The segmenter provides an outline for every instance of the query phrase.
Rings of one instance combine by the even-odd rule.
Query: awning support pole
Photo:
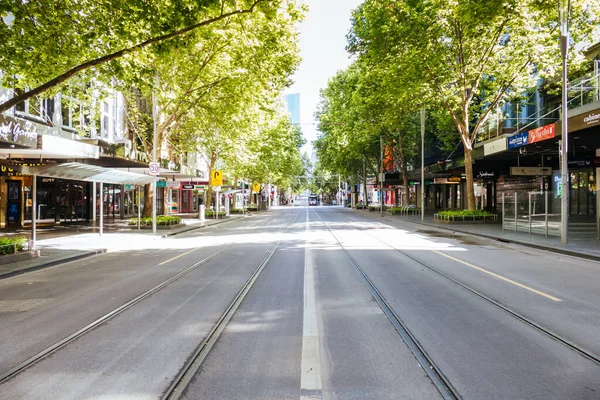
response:
[[[32,179],[32,227],[31,246],[30,250],[34,250],[36,243],[37,217],[36,213],[37,209],[37,176],[33,174]]]
[[[141,230],[141,186],[138,185],[138,197],[137,201],[138,217],[138,231]]]
[[[100,182],[100,197],[99,224],[99,235],[102,236],[103,232],[103,216],[104,212],[103,208],[104,204],[103,193],[103,182]]]
[[[97,182],[93,182],[92,185],[93,188],[92,193],[93,204],[92,211],[92,221],[95,223],[97,219]]]

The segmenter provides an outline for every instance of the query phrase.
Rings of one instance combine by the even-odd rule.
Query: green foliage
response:
[[[380,206],[368,206],[368,210],[372,212],[376,211],[380,211]]]
[[[455,138],[463,143],[465,153],[469,210],[475,208],[471,159],[471,152],[478,132],[497,105],[535,86],[537,78],[544,76],[556,76],[560,68],[558,16],[556,3],[533,0],[506,0],[491,2],[487,0],[454,1],[438,0],[423,2],[408,0],[365,0],[353,14],[353,26],[349,36],[349,50],[370,67],[384,70],[389,82],[401,93],[410,93],[415,104],[432,108],[443,108],[451,118],[456,128]],[[594,11],[600,8],[600,0],[572,1],[572,46],[597,42],[597,27],[600,20],[600,14]],[[580,52],[571,50],[572,66],[583,58]]]
[[[208,210],[207,212],[206,210],[205,217],[208,218],[213,218],[215,215],[215,211]],[[227,214],[223,211],[219,211],[218,214],[219,217],[223,217]]]
[[[27,238],[23,236],[5,236],[0,238],[0,255],[14,254],[16,252],[23,251],[27,242]]]
[[[492,217],[496,214],[486,211],[480,210],[475,210],[471,211],[467,210],[444,210],[446,211],[441,211],[436,214],[440,216],[455,217],[464,217],[468,218],[473,217]]]
[[[181,217],[175,216],[157,216],[156,218],[157,226],[166,226],[175,225],[181,223]],[[152,226],[152,217],[142,217],[139,225],[146,226]],[[128,225],[133,225],[137,226],[138,222],[138,218],[132,218],[128,220]]]

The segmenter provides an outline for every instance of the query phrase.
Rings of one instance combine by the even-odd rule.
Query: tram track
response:
[[[177,273],[119,306],[97,318],[85,326],[33,355],[11,368],[0,374],[0,385],[10,380],[42,360],[80,338],[129,309],[187,275],[193,271],[204,265],[234,245],[234,244],[223,245],[217,250],[183,270]],[[262,226],[267,227],[275,218],[275,216],[271,216],[263,222]],[[259,224],[252,224],[253,228]],[[294,220],[298,217],[296,215]]]
[[[422,367],[425,372],[442,397],[447,400],[457,400],[462,399],[462,397],[434,361],[412,332],[397,314],[358,263],[352,256],[333,232],[316,210],[314,212],[338,244],[346,258],[383,312]]]
[[[298,217],[302,213],[302,209],[287,227],[278,241],[269,251],[265,257],[239,291],[220,318],[205,338],[197,347],[178,374],[173,380],[166,391],[161,395],[161,400],[177,400],[181,398],[189,384],[200,369],[203,363],[242,303],[258,278],[261,274],[278,248],[290,227],[294,224]]]
[[[428,263],[423,261],[400,249],[399,249],[378,237],[371,234],[364,229],[354,228],[357,230],[376,240],[386,246],[425,268],[458,286],[499,309],[516,319],[540,332],[550,338],[556,341],[589,360],[600,365],[600,355],[586,349],[563,336],[540,324],[512,308],[492,298],[462,282],[452,277]],[[338,239],[338,243],[342,246]],[[344,249],[348,255],[348,251]],[[328,230],[331,231],[328,226]]]

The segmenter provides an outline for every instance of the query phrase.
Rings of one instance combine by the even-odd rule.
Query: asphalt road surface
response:
[[[148,246],[99,256],[0,281],[0,399],[458,399],[600,399],[600,263],[429,228],[374,213],[319,206],[278,208],[257,215],[159,241],[149,241]]]

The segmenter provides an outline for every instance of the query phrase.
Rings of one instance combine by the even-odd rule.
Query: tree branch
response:
[[[80,72],[116,59],[146,47],[152,44],[171,39],[199,28],[230,17],[236,15],[252,13],[258,4],[270,0],[255,0],[253,4],[247,9],[234,11],[217,16],[174,32],[153,38],[128,48],[122,49],[116,52],[91,60],[79,65],[43,84],[21,95],[12,98],[0,104],[0,114],[6,111],[12,107],[32,97],[40,94],[55,86],[60,84]]]

